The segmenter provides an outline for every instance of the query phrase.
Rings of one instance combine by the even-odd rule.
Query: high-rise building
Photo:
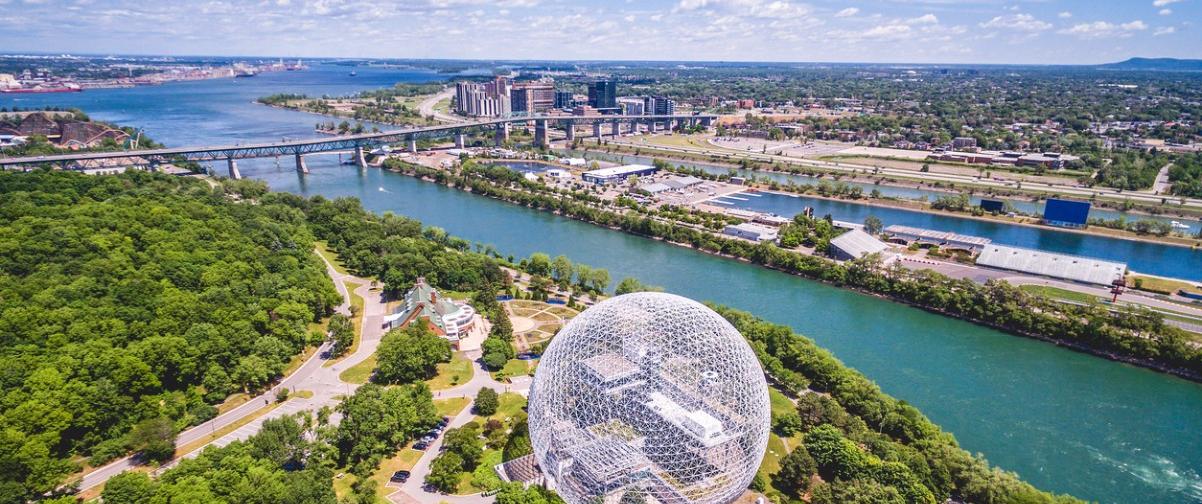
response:
[[[516,82],[512,84],[510,95],[513,112],[536,113],[542,113],[552,108],[555,104],[556,93],[553,80],[548,79],[526,82]]]
[[[647,99],[645,108],[648,115],[675,115],[675,101],[669,98],[661,96],[652,96]]]
[[[646,111],[646,107],[645,100],[638,98],[625,98],[616,100],[622,114],[627,115],[645,115]]]
[[[485,83],[479,83],[463,81],[456,84],[455,110],[461,114],[476,117],[494,117],[508,115],[511,110],[509,91],[510,84],[507,78],[498,77],[493,80]]]
[[[575,106],[574,99],[574,95],[571,91],[557,90],[555,94],[554,108],[559,109],[567,109]]]
[[[602,80],[588,84],[588,104],[593,107],[599,109],[613,109],[617,107],[616,100],[616,83],[611,80]]]

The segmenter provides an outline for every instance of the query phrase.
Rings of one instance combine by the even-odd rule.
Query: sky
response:
[[[1202,58],[1202,0],[807,0],[75,0],[0,0],[0,53],[33,52],[96,54],[133,54],[326,57],[589,60],[783,61],[790,62],[974,63],[1093,64],[1123,60],[1131,56]]]

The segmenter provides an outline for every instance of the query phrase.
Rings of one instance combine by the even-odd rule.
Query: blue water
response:
[[[1105,502],[1181,503],[1202,501],[1202,386],[1153,372],[1119,364],[790,276],[476,196],[384,171],[341,166],[333,156],[317,156],[308,163],[312,174],[300,177],[287,162],[277,167],[272,160],[241,163],[243,175],[266,180],[273,189],[298,193],[359,197],[367,208],[412,216],[473,241],[492,244],[502,253],[523,256],[539,250],[608,269],[615,280],[630,275],[695,299],[716,301],[747,310],[806,334],[876,382],[887,392],[914,404],[955,436],[965,448],[1043,488]],[[309,72],[266,74],[250,79],[180,83],[151,88],[92,91],[66,95],[0,96],[0,107],[47,104],[83,107],[96,118],[145,127],[148,135],[171,145],[261,141],[288,136],[311,136],[316,116],[254,105],[253,98],[277,92],[342,94],[399,80],[424,81],[440,79],[434,73],[360,68],[358,77],[348,77],[346,67],[319,67]],[[1030,233],[1036,230],[996,224],[995,233]],[[855,221],[854,209],[833,209]],[[1147,245],[1162,254],[1174,247]],[[1062,233],[1045,237],[1044,241],[1060,242]],[[1179,275],[1192,266],[1179,264]]]

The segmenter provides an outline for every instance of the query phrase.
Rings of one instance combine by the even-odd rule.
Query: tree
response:
[[[552,278],[556,281],[560,288],[566,288],[571,282],[573,270],[571,261],[565,255],[557,255],[554,259],[551,264],[550,270]]]
[[[773,481],[776,486],[796,497],[800,497],[808,488],[812,477],[817,471],[817,465],[804,446],[797,447],[782,459],[780,469],[773,477]]]
[[[125,471],[109,479],[105,484],[101,494],[103,501],[107,504],[149,504],[156,493],[156,484],[145,472]]]
[[[550,258],[547,254],[539,252],[531,255],[527,262],[527,270],[531,275],[548,276],[551,272],[551,263]]]
[[[140,452],[143,457],[150,461],[161,462],[169,460],[173,457],[175,449],[175,440],[176,432],[172,421],[164,416],[144,420],[135,425],[129,435],[129,446],[134,450]]]
[[[457,488],[461,473],[464,471],[463,459],[456,453],[452,451],[446,451],[441,454],[432,462],[430,471],[425,478],[425,483],[445,493],[451,493]]]
[[[491,388],[486,387],[479,391],[473,403],[473,408],[476,414],[482,416],[490,416],[496,413],[499,403],[499,398],[497,393]]]
[[[470,422],[461,427],[449,430],[445,433],[443,446],[445,450],[455,453],[461,458],[463,471],[473,471],[483,453],[483,442],[481,438],[480,425],[475,422]]]
[[[343,417],[334,436],[341,463],[354,464],[375,459],[386,454],[394,453],[399,446],[433,426],[437,417],[429,389],[422,384],[406,387],[385,387],[370,383],[361,387],[339,405],[337,409]]]
[[[773,417],[773,431],[782,437],[788,437],[802,430],[802,420],[798,413],[794,411],[790,411]]]
[[[450,361],[452,354],[449,341],[434,334],[424,320],[417,319],[404,328],[392,330],[383,337],[377,351],[377,365],[373,380],[382,383],[409,383],[430,378],[436,373],[436,364]]]
[[[355,331],[352,322],[350,318],[340,313],[333,314],[329,320],[328,329],[329,339],[334,342],[329,353],[335,357],[344,355],[354,345]]]
[[[620,281],[615,290],[615,295],[621,295],[636,292],[658,292],[663,290],[662,288],[644,284],[635,278],[631,277],[626,277]]]
[[[509,438],[503,450],[503,460],[508,461],[513,460],[532,453],[532,446],[529,436],[528,425],[524,415],[519,420],[515,421]]]
[[[868,215],[863,222],[864,226],[864,230],[871,235],[878,235],[883,229],[883,223],[879,218],[873,215]]]
[[[592,269],[589,279],[589,287],[594,291],[600,293],[606,290],[611,280],[608,270],[601,268]]]
[[[488,337],[482,344],[482,359],[485,366],[491,370],[500,370],[514,356],[512,346],[507,342],[499,338],[493,337]]]

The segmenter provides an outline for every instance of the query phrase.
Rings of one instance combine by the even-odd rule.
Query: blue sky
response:
[[[613,59],[984,63],[1101,63],[1136,56],[1202,58],[1202,0],[879,0],[875,1],[763,0],[139,0],[0,0],[0,53],[25,51],[130,54],[274,55],[286,56],[511,59]]]

